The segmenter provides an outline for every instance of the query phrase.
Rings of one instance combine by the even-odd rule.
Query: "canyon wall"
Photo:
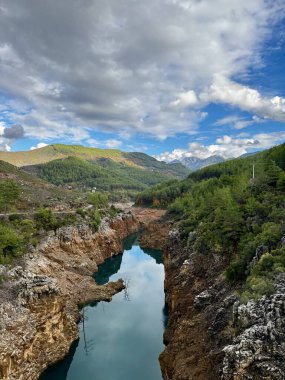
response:
[[[224,279],[223,273],[228,263],[229,258],[225,255],[216,254],[209,252],[202,254],[193,250],[192,242],[195,237],[190,234],[188,238],[188,245],[181,241],[178,230],[173,229],[169,234],[168,243],[164,251],[166,301],[169,309],[169,320],[164,336],[166,348],[159,358],[164,380],[285,380],[285,338],[284,334],[285,320],[285,277],[282,273],[276,281],[274,294],[263,297],[259,300],[252,300],[245,304],[241,304],[238,296],[240,288],[230,286]]]
[[[61,228],[44,239],[37,247],[25,255],[17,267],[10,269],[0,266],[1,277],[5,279],[0,288],[1,305],[0,310],[0,380],[36,380],[47,366],[63,358],[68,352],[72,343],[78,338],[78,328],[77,323],[80,317],[78,306],[90,301],[105,300],[110,300],[115,293],[123,289],[124,285],[121,280],[101,286],[97,285],[91,276],[98,269],[98,265],[107,258],[122,252],[122,238],[141,229],[141,223],[130,213],[120,215],[112,220],[103,219],[98,232],[94,233],[87,225],[81,225]]]

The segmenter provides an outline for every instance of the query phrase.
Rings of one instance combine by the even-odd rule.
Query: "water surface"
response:
[[[115,295],[111,303],[101,302],[85,307],[84,311],[85,317],[85,322],[80,324],[80,340],[74,344],[65,360],[51,368],[42,375],[40,380],[152,380],[162,380],[158,359],[159,354],[163,349],[163,334],[165,322],[164,295],[163,287],[164,273],[160,251],[150,250],[145,251],[139,247],[136,236],[132,235],[124,242],[124,254],[109,259],[101,265],[95,277],[97,283],[102,284],[122,278],[129,284],[127,290]]]

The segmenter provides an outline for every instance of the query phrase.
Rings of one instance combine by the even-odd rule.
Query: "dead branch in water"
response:
[[[125,301],[131,301],[130,297],[129,290],[130,279],[126,278],[125,277],[124,282],[125,287],[123,291],[124,293],[123,292],[123,297]]]

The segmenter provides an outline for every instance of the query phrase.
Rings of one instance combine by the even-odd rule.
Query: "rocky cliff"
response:
[[[263,297],[259,300],[249,302],[245,305],[240,305],[239,300],[234,304],[233,313],[233,325],[237,331],[232,343],[223,349],[225,355],[222,364],[222,380],[268,379],[281,380],[285,379],[285,277],[282,273],[277,280],[275,286],[275,291],[273,295]]]
[[[285,379],[285,338],[284,334],[285,320],[285,283],[284,274],[279,277],[275,287],[275,293],[256,301],[251,301],[246,304],[241,304],[238,295],[239,289],[230,287],[224,280],[223,271],[228,264],[227,257],[212,253],[202,254],[193,250],[192,242],[196,236],[188,236],[188,245],[181,242],[178,230],[172,230],[169,234],[168,244],[164,253],[164,259],[166,276],[165,281],[166,300],[169,310],[169,320],[164,336],[166,347],[160,358],[163,376],[165,380],[250,380],[278,380]]]
[[[70,346],[78,337],[77,323],[80,317],[78,306],[89,301],[102,300],[110,300],[113,295],[124,287],[123,282],[119,281],[102,286],[98,286],[91,276],[105,259],[122,251],[122,239],[140,228],[141,224],[131,213],[120,215],[113,220],[104,219],[97,233],[93,233],[87,225],[73,226],[59,229],[41,242],[38,247],[25,255],[19,266],[9,270],[4,267],[0,267],[1,277],[5,279],[0,288],[1,305],[0,310],[0,379],[7,380],[36,380],[44,369],[49,365],[63,358],[69,350]]]

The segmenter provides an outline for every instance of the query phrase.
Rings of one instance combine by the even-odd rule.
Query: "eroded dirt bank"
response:
[[[21,264],[10,271],[1,266],[1,272],[8,280],[1,286],[0,293],[1,298],[0,315],[0,378],[4,380],[36,380],[46,367],[64,357],[69,350],[70,346],[78,337],[78,329],[77,324],[79,317],[78,305],[89,301],[102,300],[110,300],[113,295],[124,287],[123,282],[119,281],[102,286],[98,286],[91,276],[105,259],[122,251],[122,239],[131,233],[138,231],[142,226],[141,222],[130,213],[120,215],[113,220],[103,220],[98,233],[93,233],[87,225],[61,228],[47,238],[33,251],[25,255]]]

